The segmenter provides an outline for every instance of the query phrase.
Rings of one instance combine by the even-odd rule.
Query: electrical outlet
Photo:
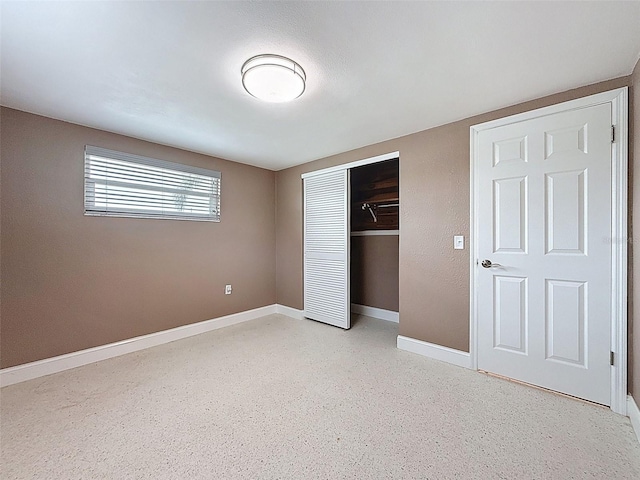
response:
[[[464,249],[464,236],[460,235],[456,235],[455,237],[454,235],[454,249]]]
[[[232,286],[229,284],[225,286],[225,293],[226,295],[230,295],[232,292]]]

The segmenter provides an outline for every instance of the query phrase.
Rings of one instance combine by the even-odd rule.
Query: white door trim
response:
[[[612,226],[610,234],[612,245],[611,337],[612,341],[611,350],[615,355],[614,364],[611,368],[611,410],[626,416],[627,408],[627,242],[628,184],[628,87],[617,89],[476,125],[470,127],[470,223],[472,230],[470,237],[470,352],[472,369],[477,370],[478,359],[477,336],[477,300],[476,283],[477,273],[478,197],[477,173],[478,159],[478,137],[480,132],[510,124],[567,111],[585,108],[607,103],[612,104],[612,119],[615,129],[615,140],[612,144]]]

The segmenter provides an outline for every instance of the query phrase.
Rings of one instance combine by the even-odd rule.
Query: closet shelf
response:
[[[363,236],[399,236],[399,230],[362,230],[360,231],[352,231],[350,236],[358,236],[356,237]]]
[[[359,204],[361,204],[360,205],[365,203],[374,204],[397,202],[399,202],[399,197],[396,195],[392,197],[380,198],[382,197],[380,194],[379,196],[375,196],[370,198],[366,200],[361,200],[354,203]]]

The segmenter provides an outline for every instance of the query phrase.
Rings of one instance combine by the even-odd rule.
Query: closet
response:
[[[353,312],[388,319],[397,318],[399,281],[398,276],[399,254],[399,159],[393,159],[351,169],[351,300]]]
[[[398,322],[398,258],[399,236],[399,153],[389,154],[340,166],[303,174],[304,210],[304,317],[348,329],[351,325],[351,312],[358,313]]]

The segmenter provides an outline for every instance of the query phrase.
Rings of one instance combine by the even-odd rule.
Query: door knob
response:
[[[502,265],[496,263],[492,263],[489,259],[486,259],[481,262],[482,267],[486,268],[497,267],[501,267]]]

